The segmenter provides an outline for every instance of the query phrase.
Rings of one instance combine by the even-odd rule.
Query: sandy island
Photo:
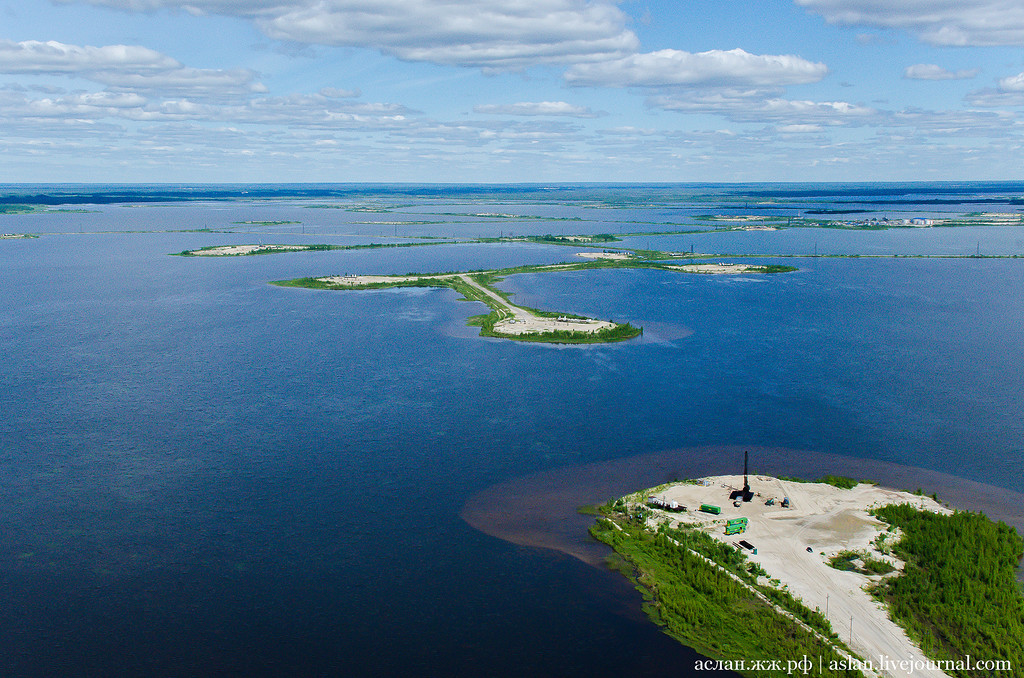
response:
[[[389,275],[385,276],[379,275],[347,275],[343,276],[329,276],[316,279],[327,284],[352,287],[376,284],[391,284],[426,279],[445,277],[445,276],[416,275],[398,276]]]
[[[789,482],[766,476],[749,476],[753,500],[735,507],[729,493],[743,487],[743,476],[716,476],[702,479],[699,484],[677,483],[628,496],[627,501],[675,503],[688,509],[684,512],[654,508],[648,522],[653,528],[661,521],[698,527],[720,541],[736,546],[808,607],[825,613],[837,635],[862,657],[878,664],[879,655],[895,660],[915,660],[914,677],[941,678],[947,675],[941,671],[921,666],[927,659],[900,627],[890,620],[885,608],[863,589],[881,576],[834,569],[827,562],[841,551],[869,552],[872,558],[888,561],[897,567],[896,576],[903,564],[875,548],[874,541],[889,526],[868,514],[870,508],[907,502],[920,509],[950,513],[933,499],[863,483],[847,490],[820,483]],[[727,520],[746,516],[749,522],[745,533],[729,536],[724,535]],[[721,507],[721,515],[699,511],[702,503]],[[878,673],[888,676],[910,676],[908,672],[892,669]],[[742,539],[749,543],[757,552],[738,545]],[[895,543],[899,536],[890,534],[887,543]],[[786,496],[791,504],[786,509],[781,506]]]
[[[583,258],[594,259],[619,260],[627,260],[633,258],[634,255],[629,253],[617,252],[577,252],[576,255]]]
[[[745,264],[727,263],[702,263],[700,264],[672,265],[666,265],[666,268],[697,274],[738,274],[750,272],[758,272],[759,267]]]
[[[374,284],[390,284],[423,280],[434,280],[446,278],[457,278],[494,302],[502,319],[494,324],[495,332],[506,335],[519,335],[561,331],[592,333],[616,327],[614,323],[600,320],[581,318],[539,316],[529,310],[515,305],[485,286],[480,285],[467,274],[441,274],[436,275],[380,276],[365,275],[349,276],[332,276],[317,279],[323,282],[335,285],[352,287]],[[552,266],[546,268],[553,270],[566,267]]]
[[[296,250],[302,250],[307,249],[307,245],[285,245],[273,244],[261,245],[249,245],[223,246],[207,249],[193,250],[188,253],[194,256],[233,256],[253,254],[264,252],[272,252]]]

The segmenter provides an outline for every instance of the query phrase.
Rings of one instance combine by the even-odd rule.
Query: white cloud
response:
[[[888,0],[795,0],[798,4],[822,16],[830,23],[841,25],[863,25],[912,31],[927,43],[944,46],[973,46],[1024,45],[1024,4],[1015,0],[903,0],[899,2]]]
[[[898,129],[909,135],[925,138],[944,137],[967,137],[1005,139],[1014,133],[1015,115],[999,112],[963,111],[933,111],[912,108],[893,113],[888,122],[890,129]]]
[[[76,76],[101,84],[118,91],[142,91],[157,92],[162,96],[229,97],[252,92],[263,92],[267,89],[256,80],[256,73],[246,69],[221,70],[189,68],[170,57],[145,47],[132,45],[88,46],[69,45],[53,41],[47,42],[32,41],[16,42],[0,39],[0,73],[16,74]]]
[[[1024,92],[1001,91],[991,88],[986,88],[973,91],[967,95],[966,100],[971,106],[986,108],[1019,107],[1024,105]]]
[[[738,86],[771,87],[816,82],[822,79],[828,72],[824,64],[811,62],[793,55],[753,55],[739,48],[727,51],[717,50],[695,53],[669,49],[631,55],[623,58],[595,63],[574,65],[565,74],[565,80],[569,85],[615,87]]]
[[[180,68],[181,64],[174,59],[147,48],[139,46],[117,45],[99,47],[70,45],[54,41],[45,42],[35,41],[14,42],[9,40],[0,40],[0,72],[12,74],[76,74],[101,71],[128,69],[137,72],[164,71]]]
[[[933,64],[916,64],[906,68],[902,76],[906,79],[930,80],[934,81],[945,80],[968,79],[976,77],[978,73],[977,69],[950,71],[940,66]]]
[[[722,115],[732,121],[754,123],[772,122],[783,125],[817,125],[840,126],[861,125],[878,121],[879,113],[876,109],[842,101],[822,102],[776,98],[764,98],[758,90],[741,91],[735,90],[722,90],[713,92],[696,93],[688,96],[666,95],[650,97],[647,101],[649,106],[665,110],[687,113],[706,113]]]
[[[822,132],[824,128],[820,125],[816,124],[790,124],[777,127],[778,132],[786,134],[810,134]]]
[[[580,118],[593,118],[598,116],[588,108],[559,101],[555,102],[545,101],[543,102],[521,102],[513,104],[482,105],[474,106],[474,112],[482,114],[495,114],[525,116],[566,116]]]
[[[345,102],[317,95],[294,95],[286,97],[253,97],[228,103],[218,100],[191,100],[187,98],[150,99],[137,93],[108,91],[92,93],[81,92],[30,99],[26,93],[0,89],[0,121],[8,122],[47,118],[65,118],[96,123],[114,121],[158,122],[184,121],[266,127],[284,126],[293,129],[367,130],[386,130],[409,124],[409,119],[415,112],[398,104]]]
[[[999,89],[1008,92],[1024,92],[1024,73],[1019,74],[1014,76],[1003,78],[999,80]]]
[[[357,88],[352,90],[325,87],[321,89],[319,93],[324,97],[333,98],[357,98],[361,96],[361,90]]]
[[[245,69],[223,70],[197,69],[183,67],[169,71],[157,73],[132,73],[108,71],[91,74],[88,78],[116,90],[150,90],[157,91],[164,96],[186,95],[196,97],[231,97],[250,92],[266,92],[266,87],[255,81],[255,73]]]
[[[625,28],[627,18],[611,0],[338,0],[83,0],[90,3],[132,11],[150,11],[164,7],[248,18],[271,38],[310,44],[367,47],[407,60],[505,70],[519,69],[540,63],[576,63],[618,57],[635,51],[639,43],[634,33]]]
[[[966,98],[967,102],[973,106],[988,108],[1009,107],[1017,107],[1024,106],[1024,72],[1020,74],[1003,78],[998,81],[998,89],[986,88],[973,91]]]

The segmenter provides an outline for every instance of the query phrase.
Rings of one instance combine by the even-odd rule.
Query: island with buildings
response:
[[[1017,531],[977,513],[952,510],[932,497],[831,476],[817,482],[747,474],[674,482],[627,495],[602,506],[591,535],[615,549],[609,563],[632,579],[644,596],[646,613],[672,636],[719,662],[716,666],[750,676],[773,675],[868,676],[941,678],[1019,675],[1024,657],[1024,600],[1016,577],[1023,546]]]

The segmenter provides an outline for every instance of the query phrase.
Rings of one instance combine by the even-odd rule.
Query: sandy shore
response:
[[[583,258],[594,259],[619,260],[627,260],[634,257],[633,255],[628,253],[614,252],[577,252],[576,255]]]
[[[539,316],[528,310],[515,305],[486,287],[479,284],[467,274],[445,274],[441,275],[379,276],[367,275],[345,276],[334,276],[319,278],[322,282],[342,286],[357,286],[369,284],[407,282],[422,279],[451,278],[456,276],[465,283],[494,301],[504,317],[494,324],[494,330],[500,334],[511,335],[533,334],[557,331],[568,331],[590,333],[614,327],[614,323],[599,320],[562,317],[549,317]],[[552,270],[564,267],[552,266]]]
[[[513,335],[532,334],[555,331],[569,331],[591,333],[614,327],[614,323],[590,319],[581,319],[562,317],[557,318],[538,316],[526,309],[514,305],[491,290],[478,284],[469,275],[459,275],[463,281],[489,297],[502,307],[507,317],[495,323],[494,330],[502,334]]]
[[[319,281],[330,284],[346,286],[355,286],[371,284],[392,283],[411,281],[421,279],[429,279],[443,276],[418,276],[414,275],[406,276],[388,276],[366,275],[354,275],[350,276],[331,276],[318,278]]]
[[[739,274],[757,270],[757,267],[744,264],[730,263],[702,263],[700,264],[670,265],[666,265],[666,268],[692,273],[701,274]]]
[[[686,513],[654,509],[651,524],[666,521],[696,526],[720,541],[738,546],[741,539],[756,547],[756,554],[745,548],[749,561],[756,563],[807,606],[827,614],[834,630],[857,654],[878,664],[880,655],[895,660],[927,661],[923,654],[888,616],[886,610],[865,591],[864,587],[881,577],[838,570],[828,565],[829,558],[845,550],[864,552],[901,568],[903,563],[876,550],[873,543],[877,536],[885,533],[886,525],[868,514],[870,508],[896,503],[910,503],[916,507],[939,512],[949,512],[932,499],[863,483],[848,491],[820,483],[789,482],[766,476],[750,476],[750,484],[755,499],[735,507],[729,492],[743,486],[743,476],[716,476],[703,479],[705,484],[676,483],[651,494],[659,500],[688,507]],[[878,672],[885,676],[941,678],[947,674],[918,664],[911,673],[894,669]],[[727,520],[746,516],[749,522],[745,533],[729,536],[724,535]],[[720,516],[698,510],[703,503],[721,507]],[[780,505],[786,496],[791,501],[788,509]],[[770,498],[775,500],[771,506],[765,504]],[[635,497],[646,502],[648,496]]]
[[[503,334],[516,335],[560,331],[567,331],[593,333],[608,328],[614,327],[614,323],[591,319],[559,318],[551,318],[536,316],[531,314],[500,321],[494,325],[495,330]]]
[[[307,247],[303,245],[277,245],[270,244],[266,245],[249,245],[227,246],[216,247],[211,249],[199,250],[194,250],[190,252],[193,256],[233,256],[251,254],[268,251],[301,250]]]

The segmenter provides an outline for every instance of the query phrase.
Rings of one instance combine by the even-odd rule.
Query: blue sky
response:
[[[1018,0],[795,0],[739,1],[583,0],[0,0],[0,182],[156,182],[419,181],[433,182],[678,181],[824,181],[1024,179],[1024,4]]]

